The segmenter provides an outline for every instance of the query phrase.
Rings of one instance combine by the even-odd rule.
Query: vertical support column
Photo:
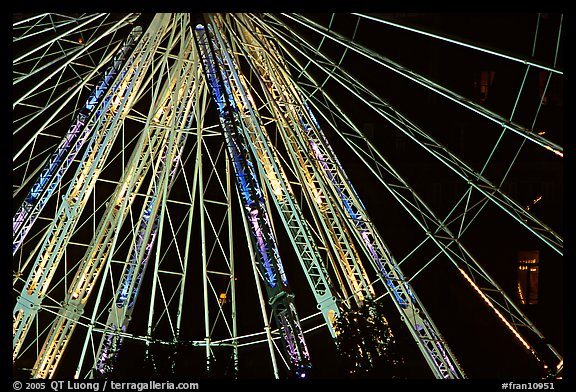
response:
[[[439,378],[462,378],[464,374],[459,365],[406,279],[368,216],[362,203],[327,140],[313,114],[299,90],[284,68],[280,68],[280,77],[276,79],[276,90],[283,92],[292,105],[284,105],[284,116],[296,120],[294,129],[289,128],[290,134],[299,144],[306,154],[313,158],[317,171],[330,191],[331,197],[344,217],[346,223],[360,245],[375,271],[385,284],[386,289],[392,296],[395,305],[435,376]],[[272,43],[260,34],[258,40],[266,43],[267,49],[276,65],[282,64],[282,59]]]
[[[236,174],[236,183],[243,200],[245,217],[250,224],[251,238],[257,251],[258,265],[264,278],[267,293],[282,339],[283,348],[288,357],[292,372],[298,377],[305,377],[307,369],[311,366],[308,351],[293,302],[293,295],[289,290],[288,281],[279,254],[274,234],[271,227],[270,216],[266,208],[264,196],[255,171],[255,164],[247,146],[247,142],[239,131],[238,110],[226,78],[221,72],[220,60],[215,56],[209,24],[206,29],[202,26],[197,26],[195,30],[196,43],[203,62],[204,70],[213,98],[217,105],[221,124],[229,154]]]

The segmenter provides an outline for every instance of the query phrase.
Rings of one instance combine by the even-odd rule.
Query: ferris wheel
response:
[[[374,378],[384,357],[403,377],[447,379],[513,377],[522,369],[546,377],[562,377],[563,233],[562,14],[217,14],[13,14],[13,361],[16,376],[38,378],[97,378],[131,376],[146,363],[156,375],[183,374],[195,377],[334,377],[341,368],[360,378],[366,365]]]

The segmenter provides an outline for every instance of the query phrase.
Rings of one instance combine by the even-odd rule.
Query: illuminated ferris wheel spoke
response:
[[[29,97],[37,90],[54,78],[62,74],[65,69],[70,67],[81,58],[85,56],[90,57],[90,53],[89,49],[109,34],[118,30],[119,28],[128,24],[134,20],[135,16],[133,14],[128,16],[109,28],[107,32],[102,32],[92,41],[85,45],[76,42],[77,48],[68,53],[62,53],[62,57],[52,60],[56,63],[60,62],[63,63],[49,73],[42,83],[34,85],[28,92],[20,97],[13,103],[13,107],[22,104],[25,99]],[[28,56],[49,45],[53,45],[58,46],[59,40],[64,36],[68,36],[72,31],[66,31],[61,36],[53,38],[53,40],[37,47],[24,55],[14,60],[14,66],[26,66],[28,62],[35,63],[39,60],[34,58],[28,61]],[[34,68],[31,72],[27,71],[21,79],[15,81],[16,84],[26,78],[34,75],[35,73],[44,70],[41,68]],[[87,24],[92,22],[92,18],[82,23]],[[103,15],[96,15],[93,19],[101,18]],[[82,26],[81,24],[78,28]]]
[[[299,129],[302,125],[298,117],[298,113],[290,109],[296,103],[282,83],[277,79],[282,77],[277,74],[277,68],[267,68],[266,64],[270,64],[270,59],[266,58],[269,53],[276,53],[274,49],[269,42],[265,43],[259,33],[254,34],[256,30],[249,20],[236,18],[243,37],[247,42],[247,47],[250,53],[244,53],[253,68],[258,70],[265,89],[270,93],[269,103],[275,114],[275,119],[278,123],[283,139],[287,141],[285,144],[290,151],[290,159],[297,172],[301,182],[305,184],[304,190],[309,204],[315,212],[314,219],[324,230],[325,242],[331,243],[337,261],[330,257],[333,269],[340,283],[343,296],[347,298],[345,286],[349,286],[351,293],[358,305],[362,303],[364,296],[373,297],[374,292],[352,240],[351,235],[344,223],[341,212],[336,210],[332,203],[326,203],[326,197],[328,191],[316,166],[315,160],[304,154],[306,144],[297,137],[297,133],[292,133],[291,126]],[[238,42],[238,47],[242,48],[242,43]]]
[[[563,147],[556,144],[540,135],[540,133],[535,130],[525,128],[454,92],[394,62],[383,56],[357,44],[334,32],[326,29],[304,18],[298,17],[294,18],[289,16],[291,18],[334,40],[345,47],[363,55],[367,59],[371,60],[406,77],[435,92],[498,124],[502,125],[504,129],[508,129],[545,148],[560,156],[563,156]],[[338,67],[337,63],[334,63],[334,67]]]
[[[244,212],[250,224],[254,247],[258,250],[259,267],[264,277],[266,290],[272,310],[282,338],[282,344],[293,372],[299,377],[305,377],[310,364],[309,355],[295,308],[282,262],[278,251],[269,213],[265,203],[265,196],[255,172],[255,164],[248,148],[245,136],[239,132],[242,122],[241,114],[233,95],[233,79],[227,79],[223,58],[218,56],[218,44],[211,30],[211,24],[205,27],[197,26],[195,31],[198,49],[202,57],[206,76],[212,91],[214,101],[216,102],[229,153],[229,157],[233,164],[237,178],[238,189],[241,193],[244,205]]]
[[[122,341],[122,336],[114,334],[117,330],[126,331],[128,327],[142,282],[143,276],[151,254],[160,222],[158,213],[161,197],[160,192],[163,188],[162,183],[168,181],[168,193],[172,187],[175,177],[175,173],[180,161],[180,155],[186,139],[186,133],[180,133],[175,140],[164,142],[163,147],[153,171],[155,175],[147,194],[151,195],[146,202],[140,218],[138,230],[135,234],[132,247],[131,258],[122,271],[122,277],[115,296],[117,300],[111,306],[107,324],[110,332],[102,336],[99,352],[97,356],[98,361],[95,367],[100,374],[106,374],[112,371],[116,357]],[[191,96],[184,97],[182,92],[196,92],[194,76],[197,74],[192,58],[186,59],[187,66],[180,65],[184,74],[177,84],[171,83],[171,89],[166,90],[162,102],[153,118],[157,132],[161,135],[163,126],[170,126],[173,134],[178,129],[189,129],[193,117],[191,108],[193,101]],[[175,114],[170,111],[173,107],[181,107],[185,109]],[[174,125],[171,121],[175,117],[183,118]],[[193,54],[189,51],[188,58]]]
[[[22,31],[19,39],[15,40],[15,45],[25,45],[24,53],[16,63],[12,64],[15,74],[29,76],[38,73],[35,79],[40,79],[39,83],[34,83],[34,88],[39,88],[42,84],[51,83],[32,94],[28,91],[23,94],[19,95],[14,107],[16,119],[13,134],[17,135],[21,130],[31,127],[35,128],[35,133],[24,142],[13,158],[15,162],[19,157],[45,133],[49,134],[49,129],[62,121],[71,121],[78,113],[71,114],[71,120],[63,120],[62,116],[66,116],[66,107],[82,89],[87,88],[87,83],[105,67],[112,58],[114,51],[104,55],[97,51],[91,52],[88,48],[106,45],[119,48],[122,42],[118,40],[106,43],[104,39],[108,37],[113,40],[115,31],[128,25],[136,16],[132,15],[115,22],[109,22],[105,16],[106,23],[102,22],[98,34],[94,41],[87,44],[75,41],[75,35],[68,32],[59,34],[61,44],[53,42],[51,46],[59,46],[58,51],[81,49],[76,56],[64,55],[59,62],[49,61],[51,54],[46,52],[40,57],[36,58],[31,55],[39,44],[33,40],[38,33],[33,29],[29,29],[24,26],[14,29],[15,33]],[[51,27],[48,32],[58,28],[61,16],[48,15],[43,18],[45,24]],[[87,32],[95,27],[87,27],[77,32],[78,36],[91,35]],[[14,81],[15,85],[26,84],[28,81]],[[75,18],[71,18],[69,24],[75,24]],[[30,158],[30,164],[34,165],[36,161]],[[99,15],[90,19],[100,19]],[[43,67],[44,64],[50,64],[50,67]],[[52,71],[57,65],[59,70]],[[45,73],[52,72],[50,76]]]
[[[461,226],[458,232],[459,239],[472,224],[475,218],[479,216],[483,208],[488,204],[488,200],[484,199],[471,209],[467,208],[462,215]],[[525,144],[526,140],[522,140],[515,154],[511,154],[512,158],[508,167],[498,184],[498,188],[502,187],[515,164],[520,153]],[[523,92],[525,92],[525,86],[527,77],[532,65],[528,64],[525,71],[519,91],[510,115],[510,120],[514,117],[520,99]],[[532,123],[531,128],[535,127],[539,113],[542,107],[543,100],[549,87],[550,80],[552,76],[552,71],[547,76],[546,84]],[[501,134],[486,160],[479,174],[484,173],[499,146],[501,140],[505,132],[505,128]],[[472,191],[472,186],[462,196],[462,197],[456,204],[454,208],[446,217],[444,221],[448,221],[453,212],[456,210],[456,206],[462,202],[466,197],[466,203],[470,202]],[[532,50],[532,56],[534,57],[535,53],[541,16],[538,14],[534,37],[534,42]],[[468,221],[466,225],[464,219],[465,215],[475,208],[475,213]],[[559,44],[562,28],[562,17],[561,15],[558,31],[558,37],[557,41]],[[555,51],[553,67],[555,67],[559,51],[557,46]]]
[[[215,34],[219,42],[223,68],[228,76],[233,95],[241,112],[240,120],[242,125],[240,129],[244,134],[246,139],[250,141],[249,145],[252,149],[254,156],[258,157],[257,162],[258,166],[262,165],[263,179],[273,197],[270,197],[278,210],[296,251],[309,284],[315,296],[319,309],[321,310],[331,334],[335,336],[333,325],[334,317],[340,316],[336,301],[337,295],[322,261],[320,253],[312,239],[311,233],[303,214],[298,205],[285,173],[275,152],[270,148],[271,140],[253,104],[254,100],[250,94],[245,77],[237,72],[237,67],[228,54],[231,50],[224,42],[221,35]]]
[[[150,114],[150,119],[158,119],[157,125],[152,127],[157,131],[163,127],[172,128],[170,140],[166,140],[153,171],[154,177],[138,220],[137,228],[133,229],[130,260],[122,264],[121,278],[115,280],[114,299],[110,304],[105,330],[97,347],[98,352],[91,364],[92,377],[106,377],[113,369],[118,357],[119,351],[125,338],[137,338],[126,333],[135,307],[136,300],[142,284],[145,271],[150,259],[151,253],[156,240],[160,218],[158,211],[163,199],[161,193],[164,188],[163,183],[169,180],[168,193],[172,185],[181,157],[181,150],[186,139],[186,133],[178,133],[175,137],[174,125],[169,126],[171,115],[159,121],[160,115]],[[181,129],[186,129],[186,125],[182,121],[177,127]],[[173,107],[166,102],[161,108]],[[89,337],[87,334],[85,347],[86,349]],[[98,316],[95,308],[93,318]],[[80,364],[76,374],[81,372]],[[183,107],[190,106],[183,103]]]
[[[463,373],[458,364],[424,309],[386,247],[383,241],[373,225],[355,191],[322,132],[312,113],[295,88],[287,84],[277,90],[291,90],[296,103],[289,106],[295,111],[295,116],[302,128],[297,136],[301,138],[303,151],[310,150],[309,154],[316,157],[320,171],[325,182],[330,185],[333,196],[347,218],[347,223],[381,279],[387,283],[386,288],[392,295],[403,320],[407,325],[433,372],[439,378],[458,378],[463,377]]]
[[[465,278],[504,322],[505,324],[524,346],[540,360],[542,360],[540,353],[547,355],[546,360],[553,358],[557,361],[563,361],[561,357],[554,348],[544,344],[544,337],[540,332],[488,274],[480,264],[463,245],[459,239],[448,227],[447,219],[441,220],[410,187],[362,134],[355,124],[348,119],[344,120],[356,134],[354,138],[339,131],[337,126],[332,123],[329,117],[325,115],[325,119],[340,136],[365,163],[367,170],[372,171],[379,180],[395,197],[418,223],[427,234],[425,241],[431,239],[462,273]],[[537,348],[528,343],[517,330],[525,328],[543,343]],[[330,97],[324,96],[325,100],[329,101],[334,107],[324,108],[328,113],[335,113],[344,116],[344,111],[336,105]],[[392,181],[382,179],[381,169],[391,176]],[[483,283],[479,285],[473,281],[468,274]],[[325,70],[326,74],[332,75],[331,70]],[[311,86],[318,85],[311,79]],[[361,146],[357,145],[359,140],[363,142]],[[492,296],[497,293],[500,298]],[[378,173],[375,172],[375,167],[379,169]],[[307,59],[312,61],[311,56]],[[409,193],[404,195],[405,190]]]
[[[369,19],[381,23],[393,26],[413,32],[431,37],[448,42],[463,46],[471,49],[480,51],[488,54],[497,56],[531,66],[552,72],[552,73],[563,74],[562,70],[557,69],[555,63],[552,67],[539,63],[535,62],[529,58],[523,58],[500,52],[473,44],[467,43],[462,40],[458,40],[420,29],[415,28],[388,20],[368,15],[352,13],[354,15],[360,16],[362,18]]]
[[[317,62],[311,54],[300,52],[311,61],[317,64],[319,69],[327,73],[351,93],[418,144],[425,150],[447,166],[456,174],[508,214],[520,224],[539,238],[562,256],[562,237],[518,203],[503,193],[497,186],[470,167],[460,158],[449,151],[429,134],[404,116],[370,89],[358,83],[353,76],[349,75],[346,71],[340,69],[342,76],[324,69],[322,65]],[[294,49],[298,50],[290,41],[282,37],[285,42]],[[312,53],[314,48],[308,44],[307,50]],[[332,64],[331,60],[324,58],[328,63]]]
[[[124,179],[117,189],[111,200],[112,208],[108,210],[105,219],[101,220],[93,241],[82,261],[72,282],[66,298],[65,303],[45,342],[32,373],[34,378],[44,378],[51,377],[56,368],[69,340],[75,329],[77,319],[83,312],[84,305],[90,296],[103,267],[109,263],[109,259],[115,248],[119,232],[116,230],[124,219],[147,170],[147,165],[141,165],[139,159],[148,160],[148,156],[142,152],[150,149],[146,142],[141,142],[138,147],[134,149],[134,154],[127,166]],[[162,146],[163,138],[159,135],[152,139],[152,154]],[[147,141],[147,135],[144,135],[143,141]]]
[[[93,93],[89,98],[66,135],[43,169],[40,176],[33,186],[13,219],[14,242],[13,255],[17,250],[54,190],[84,144],[90,133],[90,129],[86,126],[91,116],[95,115],[95,109],[101,102],[108,89],[113,85],[113,81],[123,64],[126,57],[141,34],[141,28],[134,30],[121,50],[115,57],[113,63],[107,70],[104,76],[98,84]]]
[[[29,328],[39,309],[45,292],[46,292],[55,273],[65,248],[64,241],[70,237],[75,225],[78,221],[80,211],[84,208],[89,195],[93,188],[96,180],[119,130],[119,119],[125,112],[125,105],[130,102],[130,96],[141,81],[144,71],[150,62],[145,59],[153,53],[152,47],[159,41],[154,39],[156,34],[162,34],[162,29],[160,23],[155,25],[156,31],[147,33],[139,43],[134,53],[139,53],[139,57],[131,56],[132,62],[124,66],[123,72],[125,76],[118,85],[106,94],[111,98],[99,106],[98,116],[93,117],[87,126],[94,129],[94,133],[89,143],[76,173],[75,178],[68,190],[59,209],[57,218],[53,221],[48,235],[43,241],[43,245],[22,291],[14,311],[14,329],[15,333],[13,348],[16,357]]]

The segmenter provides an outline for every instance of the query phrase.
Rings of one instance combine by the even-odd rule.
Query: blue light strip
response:
[[[287,280],[273,234],[263,195],[249,149],[249,141],[245,139],[244,123],[235,101],[231,83],[242,83],[235,79],[234,64],[226,62],[225,47],[219,47],[217,38],[212,35],[209,41],[205,33],[213,34],[208,24],[206,33],[201,25],[196,28],[197,36],[201,36],[198,45],[204,61],[204,69],[218,109],[229,156],[236,174],[236,182],[244,204],[244,209],[260,260],[259,267],[267,284],[268,303],[272,306],[274,316],[280,332],[282,344],[295,375],[299,378],[305,378],[311,366],[308,350],[293,301],[294,296],[290,293]],[[212,50],[217,53],[212,56]]]
[[[13,255],[17,251],[31,228],[67,170],[84,144],[90,133],[90,129],[85,126],[93,111],[107,91],[110,90],[112,82],[140,35],[141,27],[136,27],[120,50],[114,57],[113,62],[102,77],[78,114],[75,122],[70,128],[45,166],[13,218]],[[102,108],[95,113],[99,117]]]
[[[125,332],[127,328],[123,326],[119,329],[117,325],[113,324],[110,327],[113,332],[107,333],[101,350],[101,354],[96,364],[96,368],[102,375],[111,372],[114,362],[119,351],[123,340],[122,338],[118,339],[117,331]]]
[[[120,309],[126,307],[127,311],[131,311],[134,307],[157,235],[160,219],[157,211],[153,217],[154,207],[157,199],[155,195],[148,199],[141,218],[137,234],[137,238],[129,260],[128,265],[123,274],[116,299],[115,306]],[[123,340],[122,336],[117,335],[117,326],[113,323],[109,326],[111,331],[107,333],[100,351],[101,354],[95,368],[102,374],[111,371],[116,355]],[[171,170],[168,176],[168,192],[170,191],[174,183],[178,166],[183,148],[187,138],[187,133],[182,133],[179,138],[176,153],[172,159]],[[159,186],[168,151],[169,144],[165,143],[163,148],[158,167],[154,171],[155,175],[151,194],[156,195],[159,190]],[[151,221],[153,222],[148,241],[144,244],[145,233]],[[192,114],[190,114],[184,127],[189,127],[192,120]],[[138,256],[143,249],[142,263],[138,264]],[[122,331],[126,330],[127,325],[123,323]]]
[[[291,360],[291,363],[295,365],[295,370],[297,378],[305,378],[310,367],[310,357],[307,346],[304,340],[304,336],[302,332],[296,310],[292,301],[287,301],[287,307],[283,309],[277,309],[277,320],[278,318],[282,330],[286,349]]]
[[[398,305],[403,309],[407,309],[411,303],[415,306],[419,306],[418,302],[408,283],[405,279],[399,268],[385,246],[379,246],[372,231],[368,226],[363,213],[365,209],[351,183],[346,179],[349,191],[353,194],[361,209],[356,208],[349,200],[351,195],[344,192],[345,188],[333,175],[324,157],[328,156],[337,169],[344,172],[328,142],[321,132],[320,128],[305,100],[300,96],[301,101],[309,117],[316,127],[318,134],[314,134],[311,126],[305,119],[303,113],[298,114],[301,123],[309,141],[310,146],[325,172],[336,188],[338,195],[342,200],[344,207],[354,223],[361,239],[365,244],[370,255],[377,264]],[[443,378],[448,378],[452,375],[458,374],[440,339],[432,326],[426,319],[422,318],[423,325],[416,323],[414,327],[436,368],[441,374]],[[325,155],[320,150],[321,145],[325,150]]]
[[[136,243],[133,249],[132,255],[129,261],[129,266],[124,274],[117,299],[116,306],[120,308],[124,306],[127,298],[132,279],[134,279],[134,272],[139,253],[143,247],[145,247],[140,270],[135,279],[134,287],[131,293],[127,308],[129,309],[133,308],[140,288],[145,268],[150,257],[152,248],[155,241],[158,229],[160,216],[157,212],[153,219],[153,225],[149,239],[147,244],[143,244],[144,234],[152,218],[152,214],[155,202],[155,198],[151,197],[148,201],[140,222]],[[180,160],[182,148],[186,140],[187,134],[184,133],[179,140],[177,151],[172,161],[171,170],[168,181],[169,181],[168,189],[171,190],[175,177],[175,172]],[[163,166],[165,165],[164,161],[168,152],[168,144],[166,144],[161,159],[161,163],[156,170],[156,175],[155,184],[159,184]]]
[[[388,273],[380,255],[375,247],[375,241],[367,225],[363,213],[352,204],[348,195],[345,190],[333,175],[326,161],[325,156],[320,150],[320,144],[313,140],[318,138],[313,134],[311,125],[306,121],[305,116],[299,114],[299,119],[308,137],[309,143],[315,157],[322,167],[330,181],[332,181],[347,213],[352,219],[357,229],[371,256],[378,265],[387,283],[396,299],[398,304],[403,308],[408,308],[408,300],[399,286],[404,279],[401,273],[395,265],[393,266],[396,277],[397,275],[401,279],[390,279],[390,273]],[[337,161],[327,140],[324,138],[323,142],[327,153],[331,156],[333,163],[337,166],[337,170],[344,172],[341,166]],[[319,130],[320,127],[304,99],[301,97],[303,105],[315,127]],[[364,209],[364,206],[351,183],[347,180],[349,188],[362,208]],[[415,303],[417,303],[408,285],[404,283],[404,289]],[[386,254],[391,261],[390,255]],[[386,253],[386,249],[381,250]]]
[[[215,61],[211,55],[203,26],[197,26],[196,30],[203,38],[199,45],[202,51],[206,73],[212,92],[213,99],[216,103],[227,147],[236,176],[238,188],[244,203],[245,210],[257,248],[264,277],[270,288],[276,288],[279,274],[283,283],[287,287],[288,282],[283,270],[276,245],[271,230],[263,196],[256,176],[256,172],[248,151],[242,141],[242,136],[235,129],[230,120],[230,115],[225,96],[233,97],[225,75],[218,79],[218,73]],[[238,109],[233,99],[228,100],[233,113],[238,113]],[[224,86],[225,94],[221,89],[220,78]]]

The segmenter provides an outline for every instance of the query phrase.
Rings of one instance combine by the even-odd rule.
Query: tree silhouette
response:
[[[399,365],[403,362],[394,350],[395,338],[383,313],[382,307],[379,303],[366,299],[363,304],[357,309],[344,310],[335,321],[336,340],[338,351],[344,361],[344,365],[348,372],[350,377],[357,378],[396,378]]]

